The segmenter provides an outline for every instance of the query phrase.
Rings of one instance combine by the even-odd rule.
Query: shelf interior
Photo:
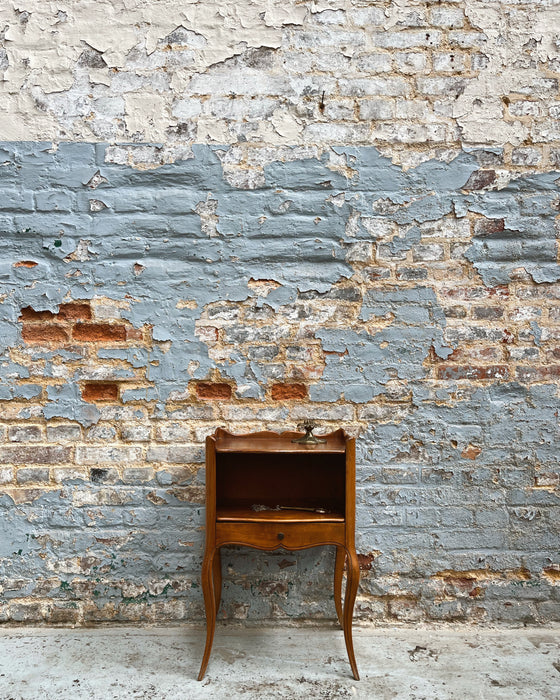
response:
[[[325,515],[345,514],[345,454],[305,453],[290,454],[274,453],[221,453],[216,455],[216,505],[221,517],[237,517],[247,521],[247,517],[251,515],[251,521],[285,520],[289,517],[299,520],[325,520]],[[288,507],[324,508],[329,513],[323,514],[306,511],[275,511],[278,505]],[[255,510],[253,506],[265,506],[267,509]]]
[[[300,523],[313,522],[344,522],[344,516],[343,512],[330,511],[326,513],[320,513],[293,509],[287,510],[253,510],[252,505],[243,506],[239,505],[231,506],[222,506],[217,509],[216,518],[217,522],[249,522],[262,523],[266,522],[279,523],[285,523],[296,522]]]

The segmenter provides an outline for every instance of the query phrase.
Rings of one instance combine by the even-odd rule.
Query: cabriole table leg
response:
[[[206,551],[203,562],[201,580],[205,605],[207,631],[205,649],[198,677],[199,682],[203,678],[206,671],[209,660],[212,647],[215,630],[217,607],[217,600],[219,601],[220,593],[216,591],[214,584],[216,572],[215,560],[219,560],[219,552],[214,548]]]
[[[352,621],[354,604],[357,592],[359,580],[359,561],[355,549],[347,548],[348,564],[346,589],[344,606],[343,621],[344,634],[347,651],[352,672],[355,680],[360,680],[354,653],[352,634]]]
[[[336,548],[336,553],[334,577],[334,597],[336,613],[340,626],[343,627],[342,589],[342,585],[344,565],[346,557],[346,552],[343,546],[338,545]]]

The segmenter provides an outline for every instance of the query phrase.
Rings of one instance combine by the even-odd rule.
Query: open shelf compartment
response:
[[[293,522],[312,521],[343,522],[345,509],[345,454],[299,452],[288,455],[275,453],[228,452],[216,454],[216,517],[217,521],[274,522]],[[295,510],[298,508],[311,508],[327,511],[324,513],[313,511]]]

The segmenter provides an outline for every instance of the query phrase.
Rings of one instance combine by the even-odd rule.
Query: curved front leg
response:
[[[220,606],[222,586],[222,577],[221,554],[220,548],[217,548],[214,553],[213,568],[213,582],[214,588],[215,610],[217,615]]]
[[[359,680],[359,675],[354,654],[352,634],[352,621],[354,604],[357,592],[359,580],[359,563],[355,548],[347,548],[348,564],[347,577],[343,618],[343,627],[346,647],[353,675],[355,680]]]
[[[341,627],[343,627],[342,589],[343,572],[346,556],[346,552],[344,546],[336,545],[336,553],[334,577],[334,599],[337,618]]]
[[[213,642],[215,628],[217,607],[216,606],[216,594],[214,586],[214,563],[216,548],[206,550],[202,566],[201,581],[204,598],[207,629],[206,643],[203,657],[198,677],[199,681],[203,679],[208,664]]]

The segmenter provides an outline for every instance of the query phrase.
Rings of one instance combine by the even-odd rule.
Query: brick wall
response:
[[[363,573],[356,611],[359,619],[543,622],[560,618],[559,499],[560,260],[558,251],[559,49],[555,34],[560,12],[553,2],[303,2],[287,10],[285,3],[166,3],[151,8],[93,2],[53,13],[51,6],[0,10],[3,118],[0,122],[0,523],[0,621],[67,623],[115,620],[200,620],[203,614],[199,580],[204,535],[204,438],[220,425],[235,431],[293,428],[304,416],[318,419],[325,431],[342,426],[358,437],[357,542]],[[232,619],[334,618],[330,577],[332,551],[260,553],[231,549],[224,554],[223,616]]]

